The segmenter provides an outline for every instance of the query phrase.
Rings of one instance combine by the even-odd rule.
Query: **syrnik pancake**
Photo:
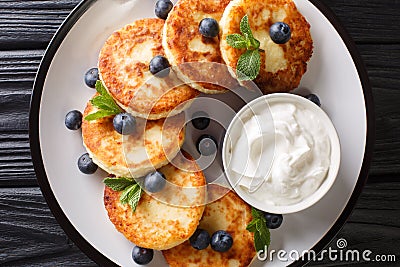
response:
[[[220,23],[222,31],[221,44],[221,50],[222,56],[227,65],[235,70],[239,58],[246,50],[233,48],[225,41],[228,35],[236,33],[240,33],[240,20],[247,14],[249,19],[249,23],[252,31],[255,38],[260,41],[261,57],[261,67],[259,75],[254,81],[259,87],[264,94],[276,92],[287,92],[297,88],[303,75],[307,69],[307,63],[312,56],[313,48],[313,43],[310,32],[310,25],[297,9],[293,1],[289,0],[232,0],[225,10]],[[277,22],[283,22],[289,25],[291,29],[291,38],[286,44],[276,44],[271,39],[269,33],[270,26]],[[242,84],[246,85],[246,81]]]
[[[166,119],[152,120],[147,121],[139,118],[136,119],[137,123],[136,130],[132,135],[127,136],[123,136],[116,132],[113,126],[113,115],[92,121],[83,120],[82,129],[83,143],[94,162],[101,168],[107,172],[116,176],[131,177],[140,177],[152,171],[165,165],[179,152],[184,140],[184,114],[182,113]],[[95,113],[97,110],[89,101],[83,115],[85,117],[90,114]]]
[[[236,80],[231,77],[222,59],[219,47],[220,43],[219,36],[212,38],[203,37],[199,31],[199,24],[203,18],[213,18],[217,21],[219,21],[225,8],[230,1],[228,0],[211,0],[207,1],[197,0],[179,0],[170,13],[165,23],[163,34],[163,46],[168,59],[172,65],[177,66],[176,71],[180,79],[189,84],[194,88],[202,92],[211,94],[224,92],[228,89],[235,89],[238,85]]]
[[[226,252],[219,252],[215,251],[209,246],[203,250],[196,250],[190,245],[189,241],[168,250],[162,251],[166,260],[171,267],[212,267],[216,266],[221,267],[244,267],[249,265],[256,254],[254,246],[254,235],[245,229],[252,219],[251,211],[251,207],[246,203],[235,193],[219,186],[214,185],[209,188],[208,194],[225,195],[217,200],[206,205],[199,227],[207,231],[211,236],[215,231],[222,230],[227,231],[233,237],[233,246]],[[209,196],[210,199],[215,199],[215,196]]]
[[[190,105],[190,100],[197,96],[198,92],[189,86],[183,84],[172,71],[169,76],[164,78],[158,78],[149,72],[149,65],[151,60],[158,55],[164,56],[164,51],[162,45],[162,31],[164,24],[164,20],[153,18],[148,18],[135,21],[114,32],[105,43],[100,52],[98,65],[99,69],[100,77],[111,96],[115,99],[117,103],[132,115],[154,120],[177,114]]]
[[[129,205],[120,203],[120,197],[121,193],[106,187],[104,193],[104,204],[111,222],[115,225],[116,229],[124,235],[129,240],[141,247],[161,250],[170,248],[180,244],[189,238],[196,230],[204,210],[204,205],[184,207],[174,206],[164,202],[160,201],[155,197],[144,192],[141,197],[135,212],[133,212]],[[195,162],[188,154],[184,153],[185,157],[190,161],[184,161],[184,166],[192,171],[186,171],[169,164],[158,170],[165,175],[167,181],[181,187],[188,187],[199,188],[196,194],[192,194],[191,197],[195,203],[203,203],[205,198],[205,177]],[[177,192],[170,192],[172,198]],[[176,157],[183,157],[181,153]]]

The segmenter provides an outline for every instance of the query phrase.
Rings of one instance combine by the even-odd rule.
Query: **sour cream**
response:
[[[229,149],[230,157],[228,165],[232,174],[236,177],[238,185],[244,189],[258,201],[275,206],[283,206],[295,204],[301,201],[316,192],[327,176],[331,163],[331,144],[327,129],[314,112],[295,102],[273,101],[273,102],[256,105],[248,112],[242,116],[241,125],[236,127],[236,132],[230,136]]]

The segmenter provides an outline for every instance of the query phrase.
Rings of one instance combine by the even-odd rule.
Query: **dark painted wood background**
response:
[[[68,238],[57,223],[48,208],[37,184],[31,160],[28,139],[28,117],[30,96],[34,79],[39,63],[52,36],[71,10],[78,4],[78,0],[41,1],[37,0],[9,1],[0,0],[0,266],[90,266],[97,265],[84,255]],[[332,243],[333,248],[337,238],[346,238],[350,249],[369,249],[376,254],[394,254],[397,258],[397,263],[352,263],[358,266],[400,266],[400,88],[400,0],[321,0],[334,11],[354,39],[367,68],[373,88],[376,110],[376,145],[369,180],[361,196],[351,217]],[[324,262],[309,264],[315,266],[323,266],[350,265],[347,262]]]

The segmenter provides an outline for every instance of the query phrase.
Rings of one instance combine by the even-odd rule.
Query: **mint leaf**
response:
[[[270,234],[269,230],[266,225],[266,221],[264,217],[264,213],[252,207],[252,217],[253,217],[252,221],[248,224],[246,229],[250,232],[254,232],[254,243],[255,249],[257,252],[261,250],[265,251],[265,247],[269,248],[270,242]]]
[[[247,43],[246,38],[239,34],[231,34],[227,36],[226,40],[228,44],[229,45],[234,48],[240,49],[245,48],[247,48]]]
[[[241,19],[240,24],[240,30],[243,35],[249,40],[254,39],[250,26],[248,19],[248,15],[247,14]]]
[[[108,93],[101,80],[97,80],[96,85],[95,83],[95,88],[97,92],[101,95],[108,95]]]
[[[270,234],[269,230],[266,226],[266,222],[265,219],[261,218],[259,219],[257,219],[256,226],[258,238],[258,243],[256,248],[257,250],[258,251],[262,249],[263,251],[266,246],[268,248],[270,244]]]
[[[133,213],[135,211],[140,199],[142,191],[141,187],[137,184],[135,183],[125,188],[120,197],[120,202],[123,204],[128,204],[131,208]]]
[[[112,97],[108,92],[103,83],[99,80],[96,83],[96,91],[103,97],[105,101],[111,101],[109,102],[113,104],[114,109],[121,110],[118,105],[117,105]]]
[[[129,199],[128,203],[130,206],[132,210],[132,212],[135,212],[137,206],[139,202],[142,193],[142,189],[141,188],[137,183],[136,186],[133,190],[132,188],[130,195],[129,193]]]
[[[121,110],[109,93],[107,91],[103,83],[99,80],[96,83],[96,91],[100,94],[100,98],[97,100],[100,100],[109,106],[109,109],[107,110],[114,110],[117,112],[121,112]]]
[[[117,105],[113,99],[108,93],[102,82],[99,79],[96,83],[96,90],[100,95],[95,97],[90,101],[93,106],[97,107],[100,110],[96,112],[89,115],[84,118],[88,121],[95,120],[105,117],[118,114],[122,112],[121,108]]]
[[[106,178],[102,181],[104,182],[106,186],[110,187],[112,190],[117,191],[122,191],[122,193],[120,197],[120,202],[123,204],[128,204],[131,208],[134,213],[139,202],[142,192],[140,185],[136,183],[133,179],[121,177],[119,178]]]
[[[252,208],[251,212],[252,214],[253,220],[255,219],[262,218],[264,215],[264,213],[253,207]]]
[[[132,179],[122,177],[120,178],[108,178],[110,177],[103,179],[104,184],[112,189],[112,190],[117,191],[121,191],[123,190],[130,185],[134,184],[136,182]]]
[[[236,70],[237,76],[239,81],[252,80],[256,78],[258,76],[261,64],[261,59],[260,52],[257,50],[248,50],[243,54],[241,55],[237,63],[237,72]]]
[[[90,101],[94,107],[95,106],[100,109],[105,110],[116,112],[114,113],[117,114],[121,112],[120,108],[118,107],[117,106],[113,100],[103,96],[97,96],[90,100]]]
[[[257,220],[253,220],[247,225],[246,230],[250,232],[254,232],[253,233],[257,231],[256,226]]]
[[[256,252],[259,252],[261,250],[265,252],[264,249],[265,249],[264,244],[260,235],[259,232],[255,232],[254,235],[254,245]]]
[[[131,190],[132,190],[137,186],[139,185],[135,184],[137,183],[133,184],[125,188],[120,197],[120,201],[122,204],[126,204],[128,203],[130,198],[129,197],[130,193],[131,195]]]
[[[115,115],[115,112],[113,111],[104,110],[100,110],[96,112],[88,115],[84,118],[85,120],[90,121],[100,119],[104,117],[110,116],[111,115]]]
[[[252,45],[254,49],[258,49],[260,47],[260,43],[257,39],[253,38],[251,41]]]

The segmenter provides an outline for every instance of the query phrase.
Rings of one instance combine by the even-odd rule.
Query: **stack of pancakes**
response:
[[[226,35],[239,32],[240,19],[247,13],[254,36],[261,42],[262,60],[260,74],[254,81],[263,93],[287,92],[296,88],[306,70],[313,48],[309,25],[291,0],[206,0],[179,0],[166,19],[148,18],[137,20],[116,31],[108,38],[100,52],[98,64],[99,76],[104,86],[115,101],[122,109],[136,117],[137,129],[133,135],[123,136],[114,131],[112,116],[92,121],[83,120],[82,129],[84,145],[95,163],[104,170],[113,176],[135,178],[142,177],[157,169],[164,174],[169,182],[181,187],[207,188],[205,177],[191,156],[181,150],[185,134],[185,117],[182,113],[200,93],[213,94],[234,90],[239,84],[233,71],[243,50],[231,48],[226,42]],[[121,204],[119,198],[121,193],[106,187],[104,193],[104,203],[111,221],[126,238],[141,247],[162,250],[167,262],[172,266],[249,266],[254,256],[253,235],[244,229],[251,220],[251,209],[232,191],[215,187],[208,194],[221,193],[223,197],[207,205],[179,206],[167,204],[144,192],[134,213],[129,205]],[[227,253],[214,252],[210,247],[202,251],[194,250],[187,241],[198,227],[208,230],[210,234],[218,230],[224,230],[230,233],[234,240],[234,245]],[[269,27],[279,20],[291,25],[292,37],[285,45],[274,44],[269,36]],[[169,76],[162,78],[150,74],[149,65],[151,59],[158,55],[165,56],[172,66]],[[220,35],[214,38],[203,37],[198,30],[200,20],[211,17],[220,22]],[[193,195],[197,203],[207,203],[207,193]],[[84,112],[84,117],[98,110],[89,101]],[[172,159],[182,161],[180,168],[171,163]]]

